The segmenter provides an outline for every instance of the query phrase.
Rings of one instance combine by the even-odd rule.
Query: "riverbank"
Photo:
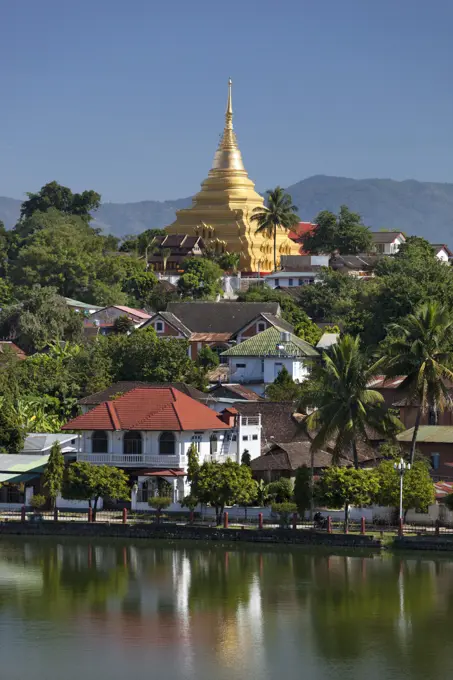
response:
[[[6,522],[0,524],[0,535],[7,535],[71,537],[106,537],[126,539],[150,539],[247,543],[259,544],[316,545],[380,550],[382,545],[380,540],[371,535],[332,533],[320,532],[312,530],[274,529],[251,530],[245,529],[205,527],[195,525],[161,524],[120,524],[69,522],[60,521],[56,522],[45,521],[41,522]]]

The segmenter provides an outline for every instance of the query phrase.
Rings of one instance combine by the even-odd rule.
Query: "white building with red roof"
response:
[[[80,442],[76,457],[77,461],[116,466],[127,471],[139,488],[137,496],[147,503],[147,494],[155,495],[158,479],[165,479],[171,485],[174,504],[179,502],[190,491],[186,479],[189,448],[194,442],[198,448],[200,463],[212,460],[223,462],[229,459],[239,462],[244,451],[248,451],[252,458],[259,456],[261,448],[261,416],[242,416],[232,407],[219,413],[172,387],[157,387],[138,387],[118,397],[99,404],[87,412],[69,421],[62,429],[80,432]]]

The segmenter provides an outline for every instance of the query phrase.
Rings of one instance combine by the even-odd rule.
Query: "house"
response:
[[[248,401],[236,402],[233,406],[242,417],[255,418],[260,416],[261,432],[261,453],[265,453],[275,442],[284,442],[307,441],[307,436],[301,426],[300,420],[303,415],[295,413],[295,407],[293,402],[275,402],[267,401],[256,402]]]
[[[20,509],[24,504],[28,506],[35,489],[40,489],[41,483],[41,478],[47,464],[49,453],[42,454],[38,452],[31,454],[0,454],[0,502],[3,506],[7,505],[10,509]]]
[[[259,394],[264,394],[266,386],[274,381],[284,366],[295,382],[302,382],[308,376],[310,364],[320,356],[317,350],[308,343],[289,332],[278,327],[273,326],[223,352],[220,357],[228,360],[230,379],[235,382],[254,384],[254,390]]]
[[[148,256],[148,263],[157,272],[172,272],[176,273],[181,272],[183,261],[189,257],[202,257],[206,249],[202,238],[198,235],[178,234],[168,234],[164,231],[162,236],[157,236],[152,245],[153,249],[153,253]]]
[[[431,244],[434,251],[436,257],[441,261],[446,263],[450,263],[453,257],[453,254],[446,244]]]
[[[309,222],[299,222],[296,226],[292,228],[288,235],[290,239],[297,243],[301,244],[299,251],[300,255],[305,255],[309,254],[303,249],[304,236],[305,237],[310,234],[317,225],[313,223]]]
[[[368,279],[373,277],[376,265],[382,257],[382,254],[365,254],[352,255],[344,255],[336,254],[330,258],[330,267],[334,270],[357,278]]]
[[[219,353],[231,346],[235,342],[239,342],[268,328],[278,326],[291,331],[293,327],[282,319],[280,307],[277,302],[240,302],[224,300],[218,302],[172,302],[167,305],[166,311],[156,313],[147,321],[143,324],[142,329],[150,326],[154,328],[159,337],[179,338],[189,340],[189,356],[195,360],[203,346],[208,345]]]
[[[406,428],[412,428],[415,424],[419,406],[417,400],[411,399],[407,397],[404,397],[398,401],[393,401],[392,407],[399,410],[399,417],[401,421]],[[438,426],[453,426],[453,413],[451,409],[446,409],[443,411],[439,411],[434,419],[434,413],[428,409],[421,413],[420,424],[423,425],[434,425],[435,419]]]
[[[397,376],[392,378],[388,378],[384,375],[376,375],[368,382],[367,387],[380,393],[383,397],[387,407],[395,407],[395,403],[396,399],[401,398],[405,392],[403,390],[402,385],[406,377],[407,376]]]
[[[90,315],[102,309],[102,307],[95,305],[79,301],[71,298],[65,297],[65,300],[68,307],[77,312],[86,315]]]
[[[316,349],[321,350],[327,350],[337,344],[340,336],[339,333],[331,332],[324,332],[320,339],[316,345]]]
[[[115,320],[121,317],[128,317],[131,321],[136,329],[152,317],[143,310],[134,309],[126,306],[118,305],[112,305],[102,308],[85,318],[83,323],[84,329],[84,334],[88,337],[95,336],[99,334],[106,335],[113,331]]]
[[[435,480],[453,480],[453,425],[422,425],[418,430],[416,448],[430,461],[432,468],[431,473]],[[397,435],[397,439],[405,450],[409,452],[411,445],[413,433],[413,426],[405,431]]]
[[[25,438],[24,444],[21,453],[38,455],[42,456],[50,453],[52,446],[57,442],[60,446],[62,453],[69,456],[77,452],[78,448],[78,443],[79,435],[72,433],[29,433]]]
[[[97,464],[111,465],[123,468],[129,473],[131,481],[138,485],[138,503],[146,503],[146,494],[156,494],[158,480],[165,480],[170,486],[170,492],[174,504],[171,509],[180,509],[179,503],[190,489],[186,479],[188,450],[193,443],[197,446],[201,463],[208,460],[224,461],[230,458],[239,462],[245,447],[253,459],[261,453],[261,420],[259,416],[241,416],[235,408],[226,409],[219,414],[173,387],[136,387],[116,399],[106,401],[68,422],[62,429],[81,432],[77,460]]]
[[[0,340],[0,362],[1,364],[2,358],[5,359],[9,356],[14,356],[18,359],[23,360],[27,358],[26,353],[13,342],[8,340]]]
[[[152,389],[173,387],[182,393],[201,403],[206,403],[209,399],[209,394],[202,392],[194,387],[185,383],[180,382],[168,383],[152,383],[140,381],[119,381],[110,385],[108,388],[82,398],[77,403],[83,414],[95,407],[107,401],[114,400],[123,395],[137,388],[148,388]]]
[[[265,454],[251,461],[251,467],[254,477],[259,480],[262,479],[266,482],[270,482],[275,481],[283,477],[294,479],[298,468],[302,466],[311,467],[311,442],[307,439],[303,441],[274,443]],[[314,452],[314,469],[315,475],[319,474],[322,470],[332,465],[332,454],[322,450]],[[350,465],[351,463],[345,459],[341,459],[338,465]]]
[[[222,399],[253,401],[263,401],[262,397],[252,390],[244,385],[239,383],[220,383],[209,391],[209,396],[217,400]]]
[[[393,255],[397,253],[400,247],[406,240],[406,239],[403,233],[398,231],[381,231],[377,232],[371,232],[374,248],[377,252],[386,255]]]
[[[282,256],[280,269],[265,276],[264,280],[270,288],[289,287],[299,287],[317,282],[323,267],[329,267],[329,256],[325,255],[314,255]]]

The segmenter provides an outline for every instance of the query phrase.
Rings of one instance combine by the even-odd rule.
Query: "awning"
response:
[[[142,476],[149,476],[170,477],[175,477],[184,476],[188,473],[181,469],[157,469],[155,470],[143,472]]]
[[[0,484],[6,482],[10,483],[17,484],[25,482],[30,481],[35,478],[39,473],[32,474],[10,473],[0,473]]]

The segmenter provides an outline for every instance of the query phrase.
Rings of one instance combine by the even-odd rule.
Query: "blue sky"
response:
[[[234,122],[247,170],[260,191],[278,184],[286,186],[315,174],[453,182],[453,42],[453,2],[446,0],[258,0],[5,0],[0,5],[0,195],[20,198],[54,178],[76,190],[93,187],[108,201],[164,200],[187,196],[196,191],[209,168],[223,126],[227,77],[233,77]]]

